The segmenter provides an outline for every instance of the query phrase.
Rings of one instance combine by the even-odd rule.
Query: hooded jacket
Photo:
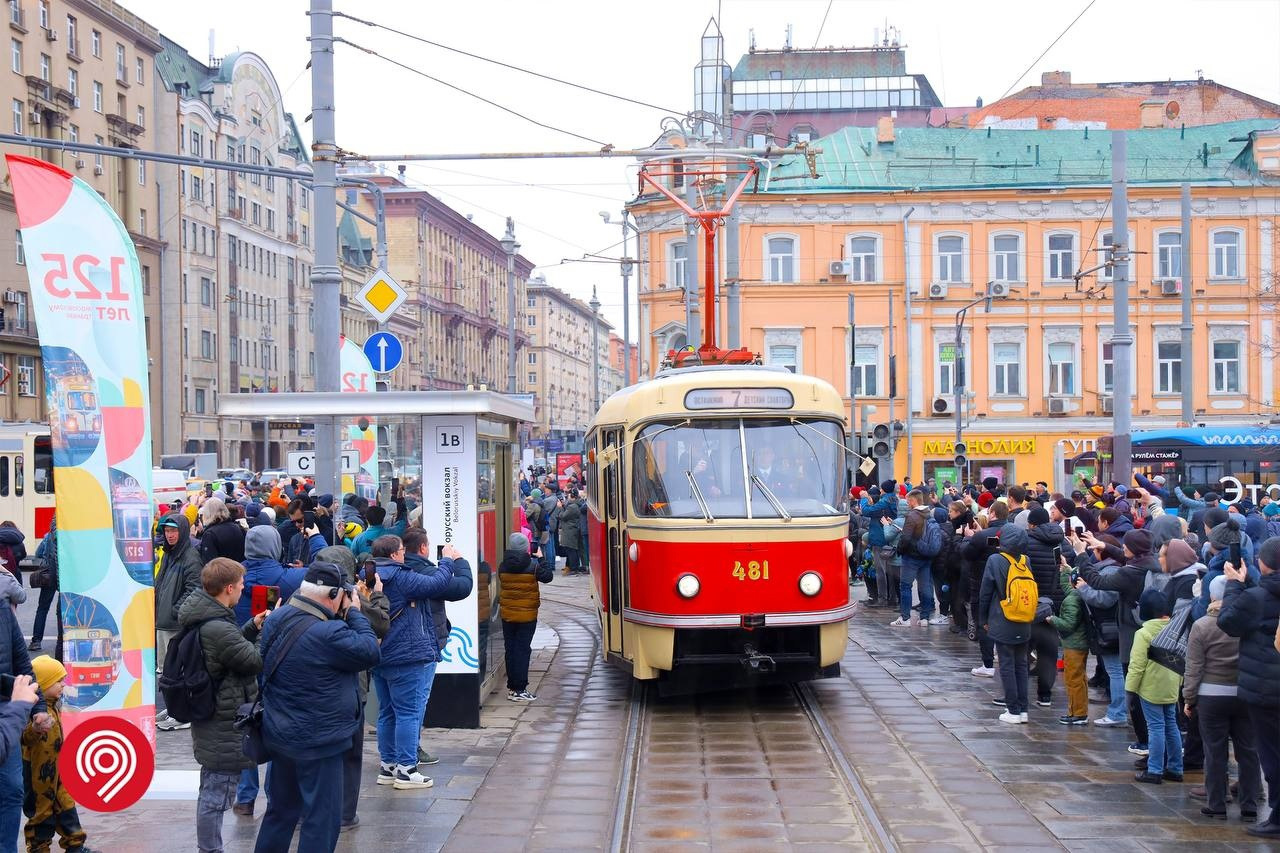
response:
[[[200,558],[206,563],[221,556],[241,563],[245,558],[245,529],[234,520],[226,519],[204,527],[200,539]]]
[[[1247,588],[1239,581],[1228,581],[1217,625],[1227,634],[1240,639],[1238,683],[1240,698],[1252,705],[1280,710],[1280,651],[1276,650],[1274,640],[1280,620],[1280,572],[1261,576],[1257,586]]]
[[[1149,659],[1148,650],[1151,643],[1165,626],[1169,624],[1168,617],[1146,620],[1134,635],[1132,650],[1129,659],[1129,667],[1125,680],[1126,692],[1135,693],[1149,703],[1161,705],[1177,703],[1181,678],[1179,674]]]
[[[557,543],[560,548],[577,550],[581,548],[581,537],[583,522],[583,510],[580,502],[575,500],[567,500],[560,513]]]
[[[1007,524],[1001,529],[999,551],[989,557],[986,563],[980,586],[978,613],[992,642],[1008,645],[1026,644],[1030,637],[1032,623],[1014,623],[1005,618],[1000,602],[1005,598],[1010,563],[1006,554],[1016,558],[1024,554],[1028,544],[1026,531],[1012,524]]]
[[[1068,569],[1059,572],[1060,587],[1063,597],[1058,615],[1054,616],[1052,624],[1056,629],[1061,638],[1063,648],[1075,650],[1089,650],[1087,622],[1089,615],[1080,595],[1071,585],[1070,580],[1071,573]]]
[[[1027,532],[1027,540],[1026,552],[1031,571],[1036,580],[1040,597],[1052,600],[1054,612],[1058,612],[1063,600],[1064,594],[1059,576],[1060,570],[1059,555],[1063,552],[1064,534],[1060,525],[1051,521],[1030,528]]]
[[[550,583],[554,575],[554,569],[546,565],[545,561],[533,559],[528,552],[522,549],[507,549],[498,568],[500,617],[505,622],[536,622],[540,601],[539,583]]]
[[[184,514],[171,514],[162,518],[162,524],[171,519],[178,524],[178,543],[172,546],[166,545],[155,580],[156,628],[163,630],[175,631],[180,629],[179,613],[181,604],[191,593],[200,588],[200,575],[204,564],[190,539],[190,526]]]
[[[439,656],[439,644],[429,606],[429,600],[443,594],[449,587],[453,578],[452,574],[437,573],[425,575],[387,557],[375,558],[378,574],[382,581],[390,611],[390,628],[382,644],[380,666],[388,667],[409,664],[425,664],[437,661]],[[463,559],[461,568],[469,576],[470,570]]]
[[[1194,622],[1188,640],[1183,689],[1183,697],[1188,705],[1195,705],[1199,695],[1236,696],[1238,692],[1238,668],[1240,640],[1225,633],[1217,623],[1222,604],[1219,600],[1210,604],[1208,614]]]
[[[352,543],[351,548],[357,558],[371,551],[373,542],[380,536],[387,535],[403,536],[408,524],[408,513],[403,499],[398,499],[396,503],[398,510],[397,516],[398,520],[391,524],[384,523],[367,527]]]
[[[1180,601],[1194,599],[1193,593],[1195,582],[1205,570],[1205,566],[1197,562],[1185,568],[1170,576],[1169,581],[1164,590],[1171,612]]]
[[[1144,589],[1145,579],[1148,572],[1148,565],[1140,560],[1151,562],[1149,556],[1131,563],[1115,567],[1104,572],[1100,571],[1101,566],[1090,561],[1083,561],[1076,563],[1088,585],[1099,591],[1113,591],[1119,594],[1117,615],[1120,627],[1119,648],[1122,660],[1128,660],[1134,637],[1139,625],[1134,613],[1139,599]],[[1157,562],[1154,567],[1158,573],[1159,567]]]
[[[253,590],[257,585],[279,587],[279,602],[286,602],[298,589],[306,574],[306,569],[287,566],[280,562],[282,548],[278,534],[274,528],[268,525],[250,527],[245,539],[245,558],[243,564],[245,568],[244,588],[235,609],[235,619],[238,624],[243,624],[252,617],[252,600]]]
[[[897,498],[892,492],[885,492],[878,500],[871,502],[863,512],[863,516],[869,520],[868,533],[869,545],[873,548],[883,547],[887,545],[881,519],[887,517],[892,521],[897,515]]]
[[[7,565],[3,567],[17,577],[20,577],[20,563],[27,555],[25,544],[25,536],[21,530],[16,527],[0,526],[0,553],[4,558]],[[9,554],[2,554],[6,549]]]
[[[1123,538],[1124,534],[1134,528],[1131,518],[1127,512],[1122,512],[1122,514],[1109,525],[1104,532],[1109,535],[1119,538]],[[1119,509],[1118,504],[1121,502],[1117,502],[1117,509]]]
[[[442,574],[451,579],[442,594],[430,599],[429,604],[430,616],[439,648],[443,649],[447,644],[450,631],[445,602],[464,600],[469,596],[474,585],[473,574],[468,562],[464,559],[450,560],[446,559],[437,564],[420,554],[406,554],[405,566],[421,575],[431,575]]]
[[[231,772],[257,767],[255,763],[244,755],[241,746],[241,734],[233,727],[237,709],[243,703],[255,701],[258,693],[257,675],[262,671],[262,660],[257,647],[259,632],[250,618],[242,628],[238,627],[235,612],[218,601],[200,588],[187,597],[180,608],[179,620],[184,629],[199,624],[200,639],[209,676],[217,685],[214,714],[211,719],[191,723],[194,755],[201,767],[212,771]]]

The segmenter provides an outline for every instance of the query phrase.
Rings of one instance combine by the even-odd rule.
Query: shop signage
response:
[[[1036,437],[1005,439],[967,438],[968,457],[1036,454]],[[954,456],[954,442],[950,440],[933,440],[924,442],[924,455]]]

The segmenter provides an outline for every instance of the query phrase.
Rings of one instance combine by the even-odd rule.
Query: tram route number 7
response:
[[[756,561],[752,560],[744,567],[741,561],[736,561],[731,575],[740,580],[750,580],[752,581],[769,579],[769,568],[768,561]]]

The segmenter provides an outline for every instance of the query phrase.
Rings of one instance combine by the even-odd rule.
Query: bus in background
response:
[[[0,423],[0,520],[12,520],[26,534],[27,553],[33,553],[40,540],[47,534],[54,515],[54,467],[52,442],[48,425],[39,423]]]
[[[1137,431],[1132,433],[1132,469],[1152,477],[1159,474],[1166,478],[1166,487],[1172,495],[1175,484],[1190,495],[1192,489],[1217,492],[1228,505],[1246,499],[1257,505],[1264,496],[1280,501],[1280,426],[1237,425]],[[1097,442],[1098,482],[1111,482],[1114,474],[1113,455],[1114,436],[1103,436]],[[1171,501],[1167,509],[1177,509],[1176,501]]]

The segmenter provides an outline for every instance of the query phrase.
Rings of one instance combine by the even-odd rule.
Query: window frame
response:
[[[1062,229],[1056,229],[1045,232],[1043,240],[1044,263],[1043,274],[1043,281],[1048,284],[1074,284],[1074,275],[1080,250],[1080,237],[1077,231]],[[1052,248],[1052,238],[1068,236],[1071,241],[1069,270],[1064,277],[1060,268],[1058,277],[1052,274],[1054,258],[1062,254],[1062,250],[1056,250]]]
[[[1211,229],[1208,234],[1209,268],[1209,280],[1217,282],[1233,282],[1246,280],[1247,276],[1245,265],[1247,259],[1245,230],[1237,226],[1224,226]],[[1219,255],[1216,240],[1217,236],[1223,234],[1231,234],[1236,236],[1237,240],[1234,251],[1235,275],[1219,273],[1218,268]]]
[[[1153,263],[1152,276],[1154,280],[1181,279],[1182,245],[1182,236],[1180,228],[1167,228],[1154,229],[1152,237],[1152,257]],[[1168,272],[1165,271],[1164,249],[1169,248],[1162,245],[1162,237],[1176,236],[1178,240],[1177,251],[1168,260]]]
[[[990,376],[990,397],[1027,399],[1024,352],[1027,344],[1025,340],[1018,341],[993,340],[989,342]],[[998,347],[1013,346],[1017,351],[1015,357],[1009,361],[997,361]],[[1018,387],[1012,391],[1008,390],[1009,382],[1009,366],[1013,367],[1013,374]],[[998,390],[1002,379],[1005,386],[1005,390]]]
[[[968,233],[960,231],[941,231],[933,234],[932,245],[932,275],[931,282],[946,282],[952,284],[963,285],[971,280],[970,253],[969,249],[970,238]],[[943,256],[940,243],[947,238],[960,238],[959,263],[959,278],[949,277],[944,278],[941,274],[941,260]],[[952,264],[948,262],[948,274]],[[947,257],[951,257],[953,253],[948,252]]]
[[[688,238],[680,239],[672,239],[667,242],[666,247],[667,270],[669,274],[667,283],[669,287],[675,288],[687,287],[691,282],[690,278],[691,270],[688,257]],[[678,250],[684,250],[684,257],[677,257]]]
[[[991,280],[1012,284],[1025,284],[1027,280],[1026,275],[1026,240],[1023,232],[1009,229],[1002,229],[989,232],[988,239],[989,266],[988,271]],[[1001,263],[1010,253],[1006,251],[997,251],[996,240],[1014,238],[1017,242],[1016,251],[1012,253],[1018,267],[1014,276],[998,275],[997,270]]]
[[[855,258],[859,259],[859,270],[856,274],[851,271],[847,276],[847,281],[862,283],[878,283],[882,281],[882,236],[875,232],[854,232],[847,235],[845,239],[845,264],[852,264]],[[864,275],[865,259],[868,257],[867,253],[855,252],[853,248],[854,240],[869,239],[873,242],[871,255],[872,271],[870,278]]]
[[[852,360],[853,376],[851,390],[851,395],[869,398],[877,398],[881,396],[881,345],[874,343],[858,343],[854,341],[853,346],[853,356]],[[871,361],[859,361],[858,356],[859,350],[871,350],[873,357]],[[870,377],[872,387],[870,391],[866,391],[868,373]]]
[[[1181,391],[1183,358],[1182,343],[1180,339],[1174,340],[1155,340],[1153,350],[1154,373],[1153,382],[1154,395],[1160,395],[1181,396]],[[1177,347],[1177,359],[1169,359],[1162,357],[1160,353],[1160,348],[1167,344]],[[1167,388],[1163,385],[1163,369],[1166,365],[1170,365],[1169,374],[1170,383]],[[1177,383],[1175,387],[1172,381],[1174,372],[1171,365],[1177,364]]]
[[[800,252],[800,236],[793,232],[770,232],[762,236],[762,279],[767,283],[796,283],[798,279],[798,263]],[[780,239],[791,240],[791,253],[774,255],[770,247],[771,241]],[[787,270],[779,269],[780,276],[774,277],[774,268],[775,258],[780,259],[790,258],[790,277],[780,275]]]
[[[1079,346],[1073,341],[1054,341],[1045,343],[1045,362],[1046,366],[1045,389],[1046,396],[1051,396],[1072,398],[1080,396]],[[1055,347],[1068,347],[1069,357],[1067,361],[1055,361],[1052,356]],[[1052,390],[1056,383],[1058,390]],[[1069,383],[1062,381],[1069,378]],[[1064,389],[1064,385],[1071,386]]]
[[[1246,393],[1247,383],[1244,358],[1245,341],[1240,338],[1223,336],[1216,338],[1210,334],[1209,350],[1210,394],[1220,396],[1239,396]],[[1226,365],[1235,362],[1236,372],[1236,387],[1232,389],[1219,384],[1219,370],[1220,362],[1224,370],[1224,377]],[[1234,358],[1218,358],[1216,354],[1216,347],[1220,344],[1230,344],[1236,346],[1236,353]]]

